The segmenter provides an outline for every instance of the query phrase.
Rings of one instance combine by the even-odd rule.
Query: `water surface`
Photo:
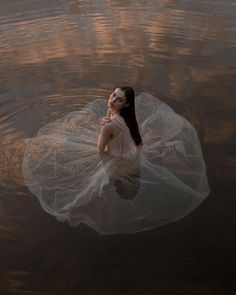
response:
[[[10,1],[2,0],[0,4],[0,164],[0,222],[2,292],[21,294],[78,294],[78,290],[86,294],[152,294],[172,292],[178,289],[190,294],[230,294],[233,287],[231,283],[233,267],[231,263],[235,241],[232,237],[235,207],[233,192],[236,175],[235,149],[236,35],[236,1],[150,0],[128,1],[30,0]],[[43,211],[36,199],[25,186],[21,171],[24,146],[23,139],[35,136],[40,127],[71,111],[77,110],[94,98],[105,99],[115,87],[123,84],[132,85],[136,92],[146,91],[160,98],[191,122],[198,132],[207,166],[212,193],[208,199],[192,214],[181,221],[144,234],[121,237],[101,237],[86,227],[71,228],[66,224],[59,223]],[[49,280],[52,271],[57,273]]]

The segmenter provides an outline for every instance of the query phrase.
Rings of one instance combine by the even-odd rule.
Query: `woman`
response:
[[[184,217],[200,205],[209,193],[205,163],[202,155],[200,143],[196,131],[188,121],[176,113],[166,104],[157,98],[147,93],[142,93],[135,97],[132,87],[122,86],[114,90],[107,101],[99,99],[93,100],[80,110],[71,112],[59,119],[40,128],[36,137],[25,139],[26,148],[23,161],[22,170],[25,182],[29,189],[38,199],[44,210],[55,217],[60,221],[68,221],[70,225],[75,226],[84,223],[101,234],[128,233],[139,232],[172,222]]]
[[[99,152],[104,153],[109,152],[111,155],[124,158],[128,160],[136,160],[142,144],[142,140],[140,135],[135,113],[135,96],[134,91],[131,87],[124,86],[115,89],[111,94],[108,100],[108,109],[107,116],[102,119],[102,125],[104,125],[99,136],[97,146]],[[122,198],[129,199],[134,198],[139,188],[139,168],[138,164],[134,165],[128,161],[124,162],[119,161],[112,171],[111,167],[106,171],[112,180],[115,174],[116,178],[120,171],[130,177],[129,186],[123,184],[120,179],[115,179],[114,183],[117,192]]]

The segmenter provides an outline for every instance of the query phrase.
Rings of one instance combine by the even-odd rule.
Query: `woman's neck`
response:
[[[111,111],[110,115],[111,113],[111,117],[116,116],[114,115],[119,114],[119,110],[118,112],[113,112]]]

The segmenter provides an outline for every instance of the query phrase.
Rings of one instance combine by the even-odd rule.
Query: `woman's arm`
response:
[[[108,125],[103,125],[99,136],[97,144],[97,148],[98,152],[103,153],[107,152],[105,150],[107,144],[109,140],[112,135],[112,126],[107,124]]]
[[[109,117],[110,119],[111,113],[111,112],[109,108],[108,108],[107,112],[106,117]]]
[[[111,114],[110,109],[108,109],[107,112],[106,116],[102,118],[101,122],[102,124],[103,125],[104,125],[111,122],[111,118],[110,120]]]

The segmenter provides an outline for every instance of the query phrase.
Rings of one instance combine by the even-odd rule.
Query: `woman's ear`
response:
[[[129,103],[126,103],[124,106],[124,107],[128,107],[129,105]]]

